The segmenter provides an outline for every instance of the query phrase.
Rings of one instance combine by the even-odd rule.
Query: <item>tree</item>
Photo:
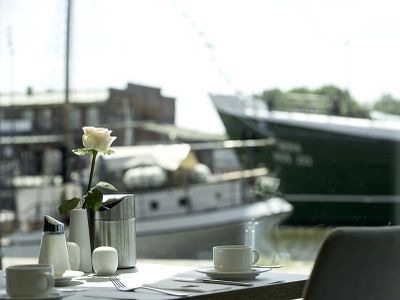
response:
[[[400,100],[396,99],[389,94],[385,94],[373,105],[373,109],[376,110],[380,111],[384,113],[391,114],[400,115]]]
[[[335,86],[331,85],[327,85],[315,90],[315,93],[322,95],[325,95],[329,97],[331,102],[331,110],[329,114],[353,117],[369,118],[369,113],[368,109],[360,105],[350,94],[347,90],[343,90]]]
[[[258,97],[262,99],[267,103],[270,110],[297,111],[303,111],[324,114],[336,115],[354,117],[369,118],[369,113],[368,109],[359,104],[350,94],[347,90],[343,90],[333,85],[327,85],[314,90],[309,89],[305,87],[294,88],[285,93],[278,89],[266,90],[260,95]]]
[[[304,94],[308,94],[313,93],[313,91],[305,87],[296,87],[298,88],[294,88],[288,91],[288,93],[293,93]]]
[[[263,99],[267,105],[269,110],[272,110],[276,109],[276,105],[281,99],[283,95],[283,93],[278,89],[274,89],[270,90],[266,90],[259,96],[257,97]]]

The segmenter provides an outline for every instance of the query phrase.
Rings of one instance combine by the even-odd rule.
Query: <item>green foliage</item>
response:
[[[87,187],[87,192],[83,196],[83,201],[78,198],[73,198],[62,203],[59,207],[60,214],[65,213],[79,205],[80,207],[93,209],[96,212],[102,205],[103,194],[100,189],[104,189],[114,191],[118,190],[111,184],[107,182],[101,181],[92,188],[92,182],[96,159],[97,155],[99,151],[108,155],[115,152],[109,148],[111,144],[116,138],[111,136],[112,131],[105,128],[98,128],[89,126],[82,128],[84,133],[82,137],[84,148],[73,149],[72,152],[77,155],[91,155],[92,157],[89,179]]]
[[[294,88],[288,91],[290,93],[308,94],[312,93],[312,90],[309,89],[305,87],[297,87],[299,88]]]
[[[256,96],[262,99],[267,103],[270,110],[292,111],[296,111],[345,116],[367,118],[369,117],[369,113],[368,109],[359,104],[350,94],[347,90],[343,90],[333,85],[326,85],[314,90],[309,89],[305,87],[294,88],[285,93],[278,89],[266,90],[260,95]]]
[[[75,208],[76,208],[80,201],[80,199],[76,197],[75,197],[68,200],[64,200],[60,206],[58,208],[60,215],[61,215]]]
[[[369,118],[369,110],[358,103],[350,94],[347,90],[342,90],[336,86],[330,85],[326,85],[314,91],[318,94],[327,96],[331,99],[332,109],[332,114],[335,114],[344,116],[365,118]]]
[[[96,158],[98,153],[96,150],[83,148],[84,149],[72,149],[73,153],[77,155],[86,155],[88,154],[92,156],[92,161],[88,186],[87,192],[83,197],[82,208],[89,208],[95,211],[99,210],[102,205],[103,194],[100,189],[104,189],[112,191],[117,191],[117,189],[111,184],[107,182],[101,181],[97,183],[94,187],[91,187]],[[64,214],[70,210],[76,208],[81,201],[79,198],[74,198],[62,202],[58,209],[60,214]],[[113,153],[110,149],[106,154],[110,154]]]
[[[109,150],[105,150],[103,153],[103,154],[108,155],[110,155],[114,153],[115,152],[111,149],[107,149]]]
[[[74,149],[71,151],[75,154],[80,156],[85,155],[93,155],[93,153],[95,150],[88,149],[84,148],[76,148],[78,149]]]
[[[111,184],[107,182],[101,181],[97,183],[95,187],[97,187],[112,191],[117,191],[117,188]]]
[[[385,94],[373,105],[373,109],[384,113],[391,114],[400,115],[400,100],[396,99],[389,94]]]
[[[102,205],[103,194],[100,190],[100,188],[112,191],[117,191],[116,187],[109,183],[108,182],[100,181],[83,196],[83,208],[89,208],[95,211],[99,210]],[[63,214],[77,207],[81,200],[75,196],[74,198],[67,200],[63,201],[61,205],[60,205],[58,209],[60,214]]]
[[[84,207],[82,208],[90,208],[94,210],[95,211],[99,210],[99,209],[102,205],[103,193],[98,189],[94,187],[88,192],[84,195]]]
[[[274,110],[275,109],[277,104],[282,103],[283,99],[282,100],[283,94],[279,89],[273,89],[271,90],[265,90],[259,98],[263,99],[266,103],[267,104],[269,109],[272,110]]]

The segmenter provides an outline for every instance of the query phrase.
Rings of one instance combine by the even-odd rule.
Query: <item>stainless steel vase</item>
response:
[[[118,268],[128,268],[135,267],[136,263],[136,236],[135,213],[135,198],[133,194],[118,194],[114,195],[103,195],[103,207],[97,212],[90,211],[89,218],[89,227],[92,251],[99,246],[110,246],[115,248],[118,253]]]

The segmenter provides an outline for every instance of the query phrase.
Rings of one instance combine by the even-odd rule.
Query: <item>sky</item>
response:
[[[258,94],[267,89],[278,88],[286,90],[296,87],[317,88],[326,84],[333,84],[346,89],[360,102],[370,104],[386,92],[400,98],[399,72],[400,68],[400,22],[398,1],[381,0],[123,0],[74,0],[72,16],[71,88],[78,89],[124,88],[128,82],[148,85],[161,88],[163,95],[176,98],[177,112],[177,125],[212,132],[223,132],[223,127],[209,97],[209,93],[234,93],[238,91],[246,95]],[[66,0],[0,0],[0,93],[22,92],[30,85],[35,91],[62,90],[64,83],[64,60]]]

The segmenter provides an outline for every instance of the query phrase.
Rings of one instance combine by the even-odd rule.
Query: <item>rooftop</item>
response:
[[[19,106],[40,105],[44,105],[63,104],[65,101],[65,92],[57,91],[51,91],[47,92],[38,92],[30,94],[25,93],[15,94],[0,95],[0,106],[4,107],[11,106]],[[103,90],[74,91],[70,91],[69,96],[71,103],[85,103],[104,102],[109,98],[109,92],[108,88]]]

